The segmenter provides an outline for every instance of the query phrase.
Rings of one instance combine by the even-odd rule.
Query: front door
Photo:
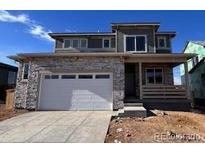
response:
[[[129,97],[131,96],[135,97],[136,95],[136,78],[135,73],[136,75],[135,70],[135,64],[125,64],[125,97]]]

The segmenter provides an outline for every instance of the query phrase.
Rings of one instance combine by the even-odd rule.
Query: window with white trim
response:
[[[87,43],[88,45],[87,41],[88,43],[87,39],[65,39],[64,42],[64,48],[87,48]]]
[[[87,48],[87,39],[81,39],[80,42],[80,47],[83,48]]]
[[[75,48],[79,48],[79,40],[77,39],[73,40],[72,41],[72,47]]]
[[[103,48],[110,48],[111,41],[109,40],[111,39],[103,39]]]
[[[166,37],[157,37],[158,41],[158,48],[167,48]]]
[[[161,68],[146,68],[146,72],[145,70],[146,76],[146,84],[162,84],[163,82],[163,69]]]
[[[147,50],[147,42],[146,42],[147,40],[146,35],[129,35],[125,36],[125,51],[130,52],[146,52]]]
[[[71,42],[72,41],[67,39],[65,40],[64,41],[64,48],[71,48],[72,47]]]
[[[23,68],[23,79],[26,80],[28,79],[29,67],[29,63],[24,63]]]

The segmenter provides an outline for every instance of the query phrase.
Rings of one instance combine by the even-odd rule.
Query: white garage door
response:
[[[82,74],[48,74],[42,75],[41,84],[39,103],[39,110],[112,110],[112,74],[108,73],[84,73]]]

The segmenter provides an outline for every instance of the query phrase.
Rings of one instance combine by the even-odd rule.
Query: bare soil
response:
[[[28,112],[28,110],[17,109],[13,110],[6,110],[5,108],[5,104],[0,104],[0,121],[2,121],[13,117],[16,116],[23,114]]]
[[[205,114],[196,113],[188,112],[170,112],[154,111],[156,116],[151,116],[146,118],[128,117],[113,117],[110,123],[109,129],[105,141],[107,143],[151,143],[155,142],[160,143],[170,143],[175,142],[179,143],[200,142],[205,142]]]

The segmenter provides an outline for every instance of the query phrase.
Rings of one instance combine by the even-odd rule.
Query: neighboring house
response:
[[[203,99],[201,98],[205,99],[205,63],[204,58],[205,60],[205,41],[188,41],[184,49],[184,53],[193,53],[198,55],[189,60],[188,61],[189,80],[191,88],[191,92],[194,98]],[[181,66],[181,70],[182,82],[184,82],[184,70],[183,66]],[[204,104],[205,106],[205,103]]]
[[[141,102],[145,106],[149,107],[164,106],[171,106],[175,104],[175,110],[185,106],[190,103],[189,90],[188,83],[183,86],[175,86],[173,82],[173,67],[183,63],[187,64],[186,61],[194,56],[192,54],[172,53],[172,40],[176,34],[175,32],[159,32],[160,23],[112,23],[112,32],[93,32],[71,33],[52,33],[48,34],[55,40],[55,49],[53,53],[28,53],[18,54],[14,56],[10,56],[10,58],[19,62],[19,68],[15,98],[15,104],[17,108],[24,108],[38,110],[115,110],[120,109],[129,104]],[[184,105],[185,101],[188,104]]]
[[[4,102],[5,100],[6,95],[6,91],[5,90],[9,88],[14,88],[16,84],[17,73],[18,69],[17,67],[6,64],[0,62],[0,101]]]

